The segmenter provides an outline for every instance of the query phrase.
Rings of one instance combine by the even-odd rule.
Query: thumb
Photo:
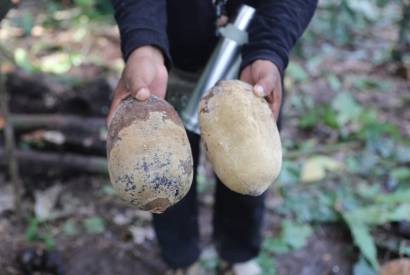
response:
[[[138,100],[143,101],[147,100],[150,97],[151,93],[150,88],[149,90],[148,86],[144,83],[147,82],[140,79],[126,78],[125,82],[125,86],[132,96]]]
[[[133,95],[137,100],[144,101],[148,99],[150,97],[151,93],[149,89],[144,87],[145,88],[142,88],[138,90],[137,91],[135,95]]]
[[[272,93],[274,86],[274,85],[273,81],[271,77],[264,77],[260,79],[259,79],[254,86],[253,89],[254,94],[259,97],[264,97],[268,96]]]

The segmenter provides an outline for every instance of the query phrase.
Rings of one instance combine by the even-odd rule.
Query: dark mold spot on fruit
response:
[[[119,182],[121,186],[125,186],[124,191],[127,192],[131,191],[136,189],[136,187],[132,179],[133,178],[128,175],[125,175],[117,178],[117,182]]]
[[[154,189],[158,189],[162,186],[166,186],[168,187],[176,184],[176,182],[177,182],[175,178],[168,178],[164,176],[156,176],[151,182],[153,185]]]

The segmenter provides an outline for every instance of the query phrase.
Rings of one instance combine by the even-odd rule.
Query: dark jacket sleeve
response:
[[[167,65],[169,65],[171,60],[169,50],[166,27],[167,18],[166,9],[166,0],[111,0],[113,5],[115,18],[119,27],[121,42],[121,47],[124,59],[126,60],[134,49],[143,46],[150,45],[158,47],[163,53]]]
[[[270,60],[277,66],[282,75],[288,63],[288,59],[289,53],[299,37],[302,35],[313,15],[317,5],[317,0],[262,0],[255,1],[256,13],[249,28],[249,43],[245,45],[242,50],[242,59],[243,57],[242,67],[258,59]]]

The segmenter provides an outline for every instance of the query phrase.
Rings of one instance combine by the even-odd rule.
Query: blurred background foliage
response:
[[[410,221],[410,83],[410,2],[406,0],[321,0],[314,19],[309,28],[294,49],[285,80],[287,96],[285,107],[285,126],[282,132],[284,151],[284,161],[280,178],[273,186],[267,205],[270,215],[281,217],[279,228],[268,228],[259,261],[266,274],[280,273],[280,264],[273,259],[303,249],[319,225],[331,223],[344,224],[351,234],[351,241],[359,251],[352,268],[354,275],[375,274],[381,264],[392,255],[410,256],[409,232],[399,237],[381,237],[378,231],[389,229]],[[123,67],[119,46],[118,34],[112,16],[110,0],[44,0],[21,3],[21,8],[11,11],[0,30],[0,54],[4,66],[14,65],[29,73],[48,73],[67,83],[76,84],[84,78],[104,77],[115,82]],[[86,217],[79,225],[68,218],[60,228],[68,235],[75,235],[82,230],[92,234],[99,234],[108,226],[103,217],[96,214]],[[40,220],[34,213],[27,223],[26,240],[41,240],[49,247],[55,247],[54,237],[48,222]],[[200,167],[199,180],[201,194],[209,194],[213,188],[204,167]],[[203,266],[211,270],[215,265],[215,255],[211,253],[203,259]],[[117,199],[108,185],[104,185],[101,192],[106,196]],[[32,146],[21,141],[19,146]]]

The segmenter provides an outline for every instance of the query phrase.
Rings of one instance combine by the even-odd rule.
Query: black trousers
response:
[[[261,232],[265,207],[264,202],[265,194],[256,197],[252,196],[242,195],[229,190],[218,179],[216,189],[213,222],[213,235],[217,250],[221,258],[229,262],[233,263],[246,261],[256,256],[259,252],[261,241]],[[188,135],[192,149],[194,164],[194,180],[191,188],[187,195],[178,203],[170,208],[165,212],[161,214],[154,214],[153,219],[154,227],[161,250],[164,261],[172,268],[181,268],[189,266],[197,260],[200,254],[199,241],[198,210],[196,180],[196,173],[199,156],[199,143],[200,139],[198,135],[188,131]]]

